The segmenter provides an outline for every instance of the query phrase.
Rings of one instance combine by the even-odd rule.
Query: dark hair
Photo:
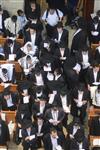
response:
[[[62,22],[58,22],[57,27],[58,28],[63,28],[63,23]]]
[[[98,23],[99,20],[97,16],[96,15],[93,19],[93,21],[94,23]]]
[[[29,60],[31,60],[31,56],[29,54],[26,58],[27,62]]]
[[[50,129],[50,133],[55,132],[57,132],[57,130],[53,127]]]
[[[17,16],[15,15],[14,14],[11,18],[12,21],[15,22],[17,21]]]
[[[16,11],[18,12],[17,13],[19,16],[23,13],[25,13],[20,9]]]
[[[10,95],[10,91],[6,90],[5,92],[4,90],[3,96],[5,96]]]
[[[99,67],[99,65],[97,61],[94,61],[92,65],[94,67]]]
[[[96,14],[98,15],[96,16],[100,16],[100,10],[98,10]]]
[[[13,44],[13,40],[9,39],[7,39],[7,43],[8,45]]]
[[[2,71],[5,75],[7,72],[8,72],[6,68],[3,68]]]

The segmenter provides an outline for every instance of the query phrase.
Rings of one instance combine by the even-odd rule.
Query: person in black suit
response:
[[[14,54],[14,59],[12,60],[17,60],[22,57],[23,54],[20,50],[21,46],[18,42],[14,41],[11,39],[7,39],[5,43],[4,44],[4,49],[5,59],[8,60],[10,59],[10,56],[8,55]],[[13,56],[12,55],[12,57],[13,57]]]
[[[81,45],[86,45],[87,43],[87,35],[85,27],[85,22],[83,18],[79,18],[77,22],[77,29],[73,36],[71,48],[71,54],[74,54],[79,51],[79,49],[83,46]]]
[[[68,40],[69,42],[68,35],[68,30],[64,29],[63,27],[63,23],[62,22],[58,22],[56,32],[55,30],[53,38],[55,42],[56,44],[57,42],[57,44],[61,42],[63,42],[64,43],[66,48],[68,47]]]
[[[46,116],[44,116],[49,125],[48,126],[49,128],[54,127],[58,130],[56,131],[62,131],[62,122],[65,116],[65,114],[62,108],[58,107],[57,104],[53,104],[52,107],[47,110],[46,109],[45,115]]]
[[[9,19],[9,14],[7,10],[3,10],[0,4],[0,17],[1,15],[0,19],[1,17],[0,24],[0,34],[4,36],[5,36],[5,29],[4,22],[8,17]]]
[[[75,117],[79,117],[81,121],[82,124],[84,124],[84,120],[86,116],[86,111],[88,102],[90,99],[90,95],[89,91],[85,88],[84,84],[81,83],[73,90],[72,95],[72,100],[71,111],[73,116]]]
[[[93,65],[91,66],[94,66],[87,71],[86,80],[88,88],[89,90],[91,85],[92,87],[93,85],[93,83],[98,82],[100,82],[100,71],[99,64],[97,62],[93,62]]]
[[[90,135],[95,136],[100,136],[100,129],[99,131],[100,127],[100,114],[98,114],[98,116],[93,118],[90,123]]]
[[[96,44],[94,43],[99,43],[100,39],[100,22],[97,16],[93,18],[89,24],[89,28],[88,26],[89,30],[89,35],[90,45],[92,43]]]
[[[80,78],[80,82],[86,83],[86,74],[88,70],[88,68],[92,65],[93,59],[94,61],[93,54],[92,55],[91,50],[86,46],[82,46],[82,47],[79,52],[76,53],[76,58],[77,62],[81,65]]]
[[[37,28],[36,24],[32,24],[29,26],[29,30],[27,32],[26,30],[25,36],[25,40],[24,38],[25,42],[25,43],[29,41],[33,43],[32,44],[33,47],[36,46],[39,48],[42,41],[41,35],[40,32],[36,31],[37,29]]]
[[[15,118],[16,123],[15,138],[14,140],[17,145],[19,145],[21,143],[22,137],[21,130],[22,132],[22,127],[24,120],[29,119],[27,120],[31,120],[31,115],[28,104],[19,104],[17,110]]]
[[[48,129],[48,125],[46,123],[42,114],[37,114],[36,121],[35,120],[34,124],[37,130],[37,144],[38,148],[41,148],[42,147],[43,137],[49,132]]]
[[[80,119],[75,117],[71,123],[67,126],[67,134],[68,132],[66,139],[65,147],[66,149],[70,149],[71,140],[74,140],[74,137],[77,132],[79,129],[83,132],[84,130],[83,126],[81,124]]]
[[[0,146],[7,146],[7,142],[11,141],[10,140],[10,136],[8,126],[5,121],[4,122],[1,118],[1,113],[0,115]]]
[[[7,87],[2,94],[1,99],[0,97],[1,101],[1,109],[4,110],[8,110],[13,111],[17,109],[17,105],[19,100],[18,93],[14,93],[10,92],[10,91]]]
[[[29,150],[29,148],[32,150],[36,150],[37,148],[37,136],[36,131],[37,133],[36,128],[34,125],[33,123],[32,125],[32,121],[28,120],[24,120],[22,130],[22,138],[23,140],[22,144],[23,146],[23,150]]]
[[[85,136],[84,131],[83,131],[79,129],[78,130],[76,134],[75,133],[74,139],[71,140],[70,149],[68,150],[81,150],[79,149],[89,150],[89,144],[88,140]]]
[[[95,55],[95,59],[98,64],[100,64],[100,46],[96,48]]]
[[[50,133],[46,134],[43,139],[44,147],[45,150],[53,150],[53,149],[57,150],[57,147],[60,146],[60,149],[64,148],[64,144],[65,140],[64,134],[60,132],[56,132],[58,131],[54,128],[51,128]]]
[[[25,14],[28,20],[31,21],[32,21],[32,20],[34,17],[35,15],[39,20],[41,15],[41,10],[40,5],[36,3],[36,0],[28,0],[30,1],[25,0]]]

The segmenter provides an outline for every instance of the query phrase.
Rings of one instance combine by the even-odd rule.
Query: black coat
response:
[[[79,51],[82,46],[86,45],[87,41],[87,36],[86,31],[82,29],[82,30],[75,35],[72,40],[71,50],[72,52],[77,51],[75,52]]]
[[[68,31],[65,29],[63,29],[63,31],[62,35],[60,39],[60,42],[63,42],[66,46],[67,48],[68,46]],[[54,34],[53,39],[54,39],[58,40],[59,36],[58,38],[59,35],[57,29],[56,32]]]
[[[45,135],[44,139],[43,137],[44,149],[47,150],[52,150],[53,148],[52,149],[52,144],[50,136],[50,134],[46,134],[48,135]],[[64,147],[65,138],[63,134],[59,132],[58,133],[58,140],[57,138],[58,145],[61,145],[59,146]]]
[[[8,127],[6,123],[4,123],[6,122],[0,119],[0,124],[1,128],[0,126],[1,133],[0,138],[0,145],[3,146],[1,145],[6,145],[9,140],[10,142],[10,136]]]
[[[93,69],[89,69],[87,73],[87,78],[86,76],[87,84],[92,85],[93,82],[95,82],[94,78]],[[99,82],[100,80],[100,71],[97,73],[97,77],[96,82]]]
[[[100,53],[98,49],[98,47],[95,52],[95,59],[100,65]]]

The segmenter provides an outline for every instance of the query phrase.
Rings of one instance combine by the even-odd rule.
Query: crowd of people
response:
[[[15,124],[16,122],[16,129],[14,133],[14,141],[17,145],[22,144],[24,150],[35,150],[42,147],[46,150],[90,150],[90,144],[88,138],[85,133],[85,125],[87,122],[87,109],[91,109],[95,108],[100,109],[100,45],[96,49],[94,54],[90,47],[92,43],[99,44],[100,40],[100,9],[92,19],[88,22],[82,17],[77,18],[74,23],[75,28],[75,32],[72,38],[71,49],[69,46],[69,34],[70,30],[67,30],[63,22],[63,18],[67,15],[68,21],[71,20],[69,13],[66,12],[65,5],[56,6],[53,1],[47,0],[48,7],[41,16],[41,7],[35,0],[31,0],[25,11],[21,10],[16,11],[17,15],[10,16],[8,11],[3,9],[0,5],[0,37],[5,37],[6,41],[4,45],[0,45],[0,60],[6,60],[8,63],[0,65],[0,84],[5,87],[4,91],[0,93],[0,111],[16,111]],[[0,145],[7,145],[7,143],[10,139],[9,131],[6,122],[2,120],[1,113],[0,114]],[[93,135],[100,136],[100,113],[98,116],[92,120],[90,128],[89,134]],[[16,71],[13,61],[18,62],[22,70],[20,77]],[[18,87],[16,93],[10,91],[10,86],[17,83]],[[24,46],[17,42],[16,38],[24,38]],[[99,150],[100,148],[94,146],[94,150]],[[69,124],[69,118],[73,118]],[[67,135],[64,135],[66,131]]]

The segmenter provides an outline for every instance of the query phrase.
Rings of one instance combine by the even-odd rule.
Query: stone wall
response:
[[[24,0],[0,0],[0,3],[4,9],[8,10],[10,14],[16,14],[16,11],[19,9],[23,9],[24,5]]]

